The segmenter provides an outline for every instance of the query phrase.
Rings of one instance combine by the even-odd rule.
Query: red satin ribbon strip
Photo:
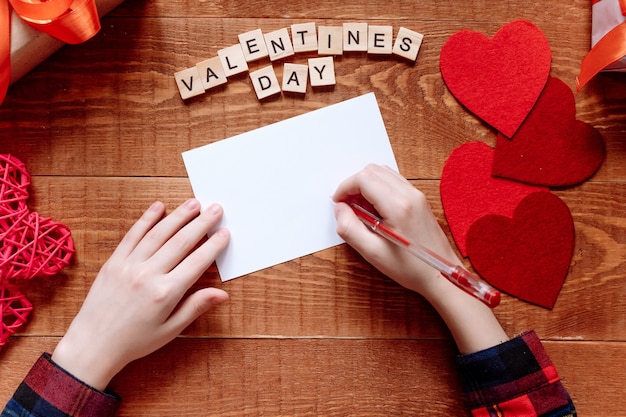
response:
[[[9,2],[18,16],[32,27],[64,42],[70,44],[76,44],[84,42],[94,36],[100,29],[100,23],[95,0],[0,0],[0,105],[4,99],[10,80],[10,34],[11,8]]]
[[[29,2],[18,0],[9,0],[15,12],[25,20],[40,21],[44,22],[50,20],[55,19],[67,12],[73,0],[51,0],[42,2],[38,1]]]
[[[0,0],[0,105],[3,101],[10,82],[10,36],[11,32],[10,25],[11,15],[8,0]]]
[[[29,3],[28,9],[37,12],[30,15],[19,13],[18,9],[24,5],[25,0],[10,0],[16,12],[26,22],[37,29],[66,43],[73,44],[81,43],[87,40],[96,34],[100,30],[100,25],[95,0],[50,0],[39,3]],[[49,7],[49,3],[59,3]],[[63,10],[61,10],[63,6],[67,7]],[[20,6],[16,7],[19,2]]]
[[[608,66],[626,56],[626,22],[618,25],[604,36],[591,50],[582,61],[581,66],[580,73],[576,80],[577,86],[577,90],[580,91],[586,83],[598,73]]]

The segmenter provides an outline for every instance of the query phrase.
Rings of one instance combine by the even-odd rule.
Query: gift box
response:
[[[124,0],[66,0],[48,3],[66,3],[66,11],[57,12],[57,18],[37,20],[41,15],[41,11],[28,6],[34,4],[19,0],[11,0],[12,9],[8,5],[7,0],[0,0],[0,38],[6,38],[0,40],[0,55],[10,54],[10,74],[7,70],[7,61],[5,56],[0,56],[0,68],[4,73],[0,82],[0,104],[4,98],[3,83],[4,89],[22,77],[66,43],[76,44],[85,41],[97,33],[99,29],[99,18],[105,15],[120,4]],[[85,13],[76,13],[80,9]]]
[[[579,90],[599,72],[626,72],[626,0],[592,0],[592,48],[582,62],[577,84]]]

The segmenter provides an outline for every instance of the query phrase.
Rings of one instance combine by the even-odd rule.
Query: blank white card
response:
[[[216,261],[221,279],[226,281],[343,243],[335,231],[336,227],[331,196],[342,181],[372,162],[398,169],[380,111],[373,93],[355,98],[192,150],[182,154],[194,194],[205,209],[214,202],[221,204],[225,213],[221,224],[232,232],[230,244]]]

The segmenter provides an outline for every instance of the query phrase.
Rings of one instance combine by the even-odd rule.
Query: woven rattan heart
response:
[[[9,336],[25,323],[32,308],[31,304],[15,285],[15,280],[54,276],[67,266],[74,252],[74,247],[69,228],[62,224],[41,216],[36,212],[30,212],[26,204],[30,182],[30,176],[22,162],[13,156],[0,154],[0,308],[2,319],[0,330],[0,347],[4,345]]]

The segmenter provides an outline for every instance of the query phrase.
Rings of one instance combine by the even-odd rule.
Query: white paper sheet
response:
[[[231,231],[231,241],[224,253],[216,260],[221,279],[225,281],[343,243],[335,231],[336,225],[331,197],[337,187],[344,179],[360,170],[369,163],[385,164],[397,170],[397,166],[374,93],[358,97],[227,139],[185,152],[182,155],[194,193],[204,209],[214,202],[220,203],[226,211],[221,224]]]

